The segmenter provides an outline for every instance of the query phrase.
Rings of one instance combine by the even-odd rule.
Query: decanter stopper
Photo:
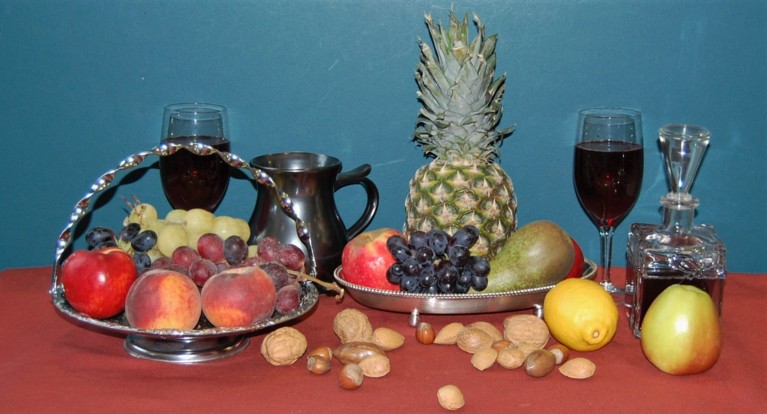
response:
[[[710,132],[705,128],[699,126],[682,124],[671,124],[660,127],[659,138],[665,160],[670,185],[671,193],[677,193],[678,197],[689,193],[710,139]]]

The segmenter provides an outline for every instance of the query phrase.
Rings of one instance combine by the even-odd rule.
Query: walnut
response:
[[[532,315],[515,315],[506,318],[504,321],[504,337],[514,345],[528,344],[538,349],[544,347],[547,343],[550,337],[550,333],[546,324],[542,319]]]
[[[261,352],[265,359],[272,365],[277,366],[289,365],[293,363],[304,354],[307,348],[307,341],[304,335],[293,327],[282,327],[268,334],[263,340],[261,346]]]
[[[348,308],[339,312],[335,317],[333,323],[333,330],[340,339],[342,343],[355,342],[374,342],[372,326],[367,316],[359,310]]]

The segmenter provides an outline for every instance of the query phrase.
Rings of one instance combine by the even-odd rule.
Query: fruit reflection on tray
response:
[[[343,279],[343,268],[339,266],[334,273],[335,281],[345,289],[355,300],[364,305],[373,308],[390,311],[408,313],[443,314],[469,314],[498,312],[527,309],[540,307],[546,294],[554,285],[549,285],[505,292],[491,293],[441,294],[421,294],[370,288],[350,283]],[[586,259],[582,278],[591,279],[595,277],[597,266],[593,261]]]

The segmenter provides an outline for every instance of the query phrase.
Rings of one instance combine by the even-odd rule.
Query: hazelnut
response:
[[[338,383],[341,388],[348,390],[354,390],[360,387],[362,384],[364,376],[362,369],[360,366],[354,363],[350,363],[345,365],[339,373],[338,378]]]
[[[433,343],[436,335],[434,330],[432,326],[428,323],[424,322],[420,322],[416,328],[416,339],[419,343],[428,345]]]
[[[553,353],[547,350],[540,349],[534,351],[528,355],[524,363],[525,371],[530,377],[540,378],[546,376],[553,370],[556,363],[556,359]]]
[[[328,346],[322,346],[314,349],[307,354],[308,357],[315,356],[320,356],[324,358],[329,361],[331,361],[333,357],[333,353],[332,349]]]
[[[554,355],[556,359],[556,364],[559,365],[565,362],[569,359],[569,349],[563,345],[559,344],[555,344],[548,348]]]
[[[321,375],[325,374],[330,371],[331,367],[331,362],[323,356],[316,355],[308,356],[307,363],[307,369],[314,374]]]

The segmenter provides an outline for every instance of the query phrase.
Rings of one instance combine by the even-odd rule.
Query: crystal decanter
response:
[[[661,198],[663,217],[661,225],[635,223],[631,225],[627,245],[627,275],[625,303],[631,328],[636,337],[641,337],[641,324],[648,307],[665,288],[674,284],[686,284],[693,285],[707,292],[717,306],[721,316],[721,307],[725,277],[726,251],[713,226],[704,224],[693,224],[695,209],[700,202],[689,193],[710,138],[709,130],[695,125],[673,124],[664,126],[659,131],[659,138],[664,157],[671,188],[671,192]]]

